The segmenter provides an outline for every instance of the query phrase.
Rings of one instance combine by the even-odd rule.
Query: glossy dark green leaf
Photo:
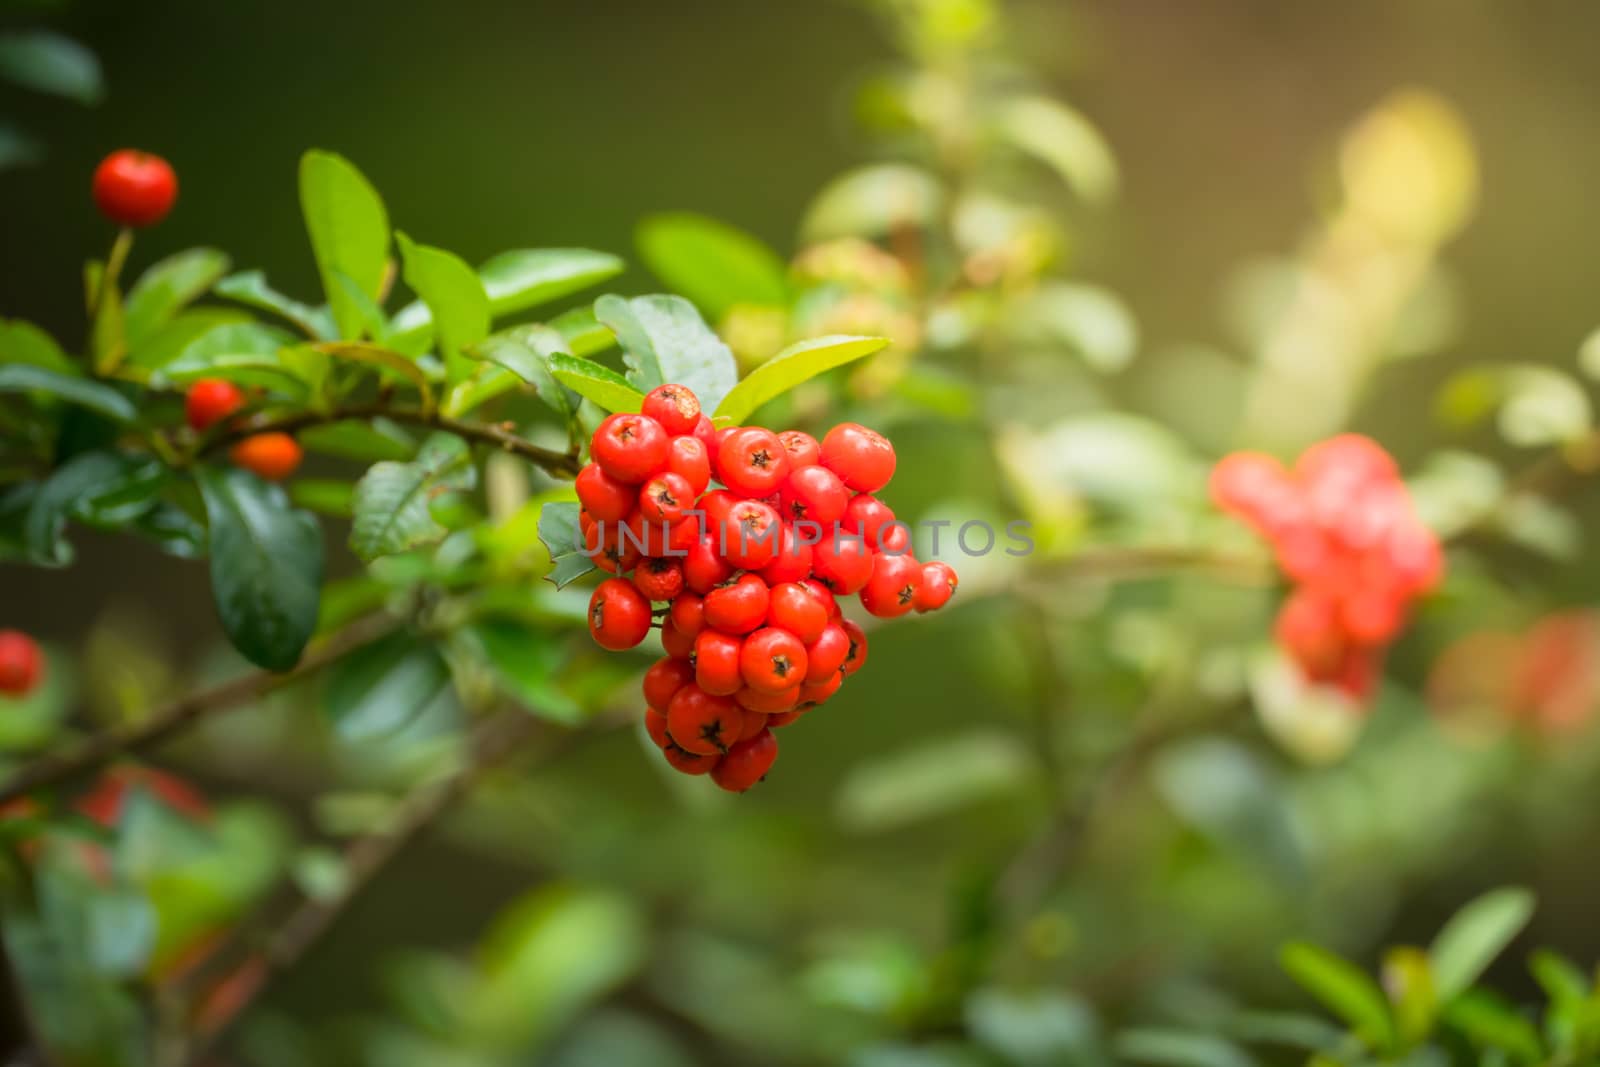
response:
[[[1519,888],[1501,888],[1489,892],[1470,902],[1454,915],[1439,932],[1428,950],[1440,1001],[1445,1003],[1467,990],[1526,925],[1533,915],[1535,900],[1532,892]]]
[[[449,532],[433,518],[429,506],[432,497],[448,491],[472,488],[476,474],[468,445],[461,438],[439,432],[426,440],[413,461],[376,463],[356,485],[352,505],[353,519],[349,545],[360,558],[370,560],[439,541]]]
[[[643,394],[626,379],[603,365],[561,353],[549,356],[549,366],[554,377],[560,382],[608,412],[638,412],[643,404]]]
[[[331,312],[341,337],[354,338],[361,334],[361,315],[335,273],[347,275],[366,295],[376,300],[383,286],[389,252],[389,224],[384,204],[372,185],[349,161],[333,153],[313,149],[302,157],[299,176],[301,206]]]
[[[215,294],[282,317],[313,339],[331,339],[336,336],[337,328],[327,307],[313,307],[283,295],[271,287],[262,271],[250,270],[231,275],[218,281],[212,289]]]
[[[1387,1002],[1374,981],[1353,964],[1337,955],[1310,943],[1296,942],[1286,946],[1281,953],[1281,964],[1294,981],[1345,1022],[1369,1045],[1380,1050],[1389,1048],[1394,1042],[1394,1028]]]
[[[282,490],[243,470],[207,468],[197,471],[210,526],[209,543],[212,593],[222,625],[233,645],[250,661],[270,670],[286,670],[295,665],[315,628],[324,562],[321,533],[313,516],[291,508]]]
[[[164,468],[155,460],[108,451],[94,451],[80,454],[57,468],[32,496],[23,525],[26,553],[34,563],[51,566],[65,565],[73,559],[72,549],[62,536],[68,519],[95,515],[102,525],[118,525],[135,519],[155,506],[155,498],[164,477]]]
[[[688,298],[713,319],[719,319],[736,305],[787,306],[789,298],[786,266],[778,254],[754,236],[718,220],[691,213],[672,213],[647,218],[639,227],[636,239],[644,264],[673,291]]]
[[[1446,1011],[1446,1023],[1463,1034],[1479,1048],[1498,1049],[1510,1055],[1515,1063],[1536,1064],[1545,1062],[1543,1044],[1537,1028],[1514,1007],[1488,991],[1472,990],[1457,998]]]
[[[208,292],[228,272],[229,258],[218,250],[201,247],[174,254],[150,266],[127,293],[124,302],[125,329],[130,345],[136,345],[159,325],[167,321],[180,310]]]
[[[695,392],[704,410],[714,411],[737,382],[737,366],[731,350],[710,330],[692,304],[680,297],[655,295],[627,299],[608,294],[595,302],[596,317],[614,331],[623,347],[629,381],[643,393],[665,382],[684,384]]]
[[[0,319],[0,365],[24,364],[69,375],[79,374],[77,367],[49,334],[34,324],[20,319]]]
[[[181,559],[198,559],[206,555],[207,533],[204,527],[185,510],[169,502],[161,501],[129,525],[130,530],[152,541],[168,554]]]
[[[351,419],[333,422],[301,431],[297,438],[308,451],[369,463],[381,461],[408,461],[416,455],[417,443],[404,428],[384,419],[364,420]]]
[[[87,106],[98,103],[104,92],[101,67],[93,51],[71,38],[45,30],[26,30],[0,34],[0,78],[33,91],[65,97]]]
[[[579,504],[574,501],[559,501],[545,504],[541,510],[538,525],[538,537],[551,556],[553,568],[546,578],[560,588],[596,569],[593,559],[582,551],[583,545],[579,523]]]
[[[111,385],[29,364],[14,363],[0,366],[0,393],[35,393],[47,395],[87,409],[120,422],[131,422],[137,417],[137,410],[132,401]]]
[[[812,339],[790,346],[756,368],[725,395],[715,410],[716,415],[725,416],[734,423],[741,423],[753,412],[764,404],[812,378],[834,368],[865,357],[886,347],[889,342],[883,338],[840,336],[831,336]]]
[[[340,736],[348,741],[364,740],[398,731],[418,716],[437,697],[449,681],[449,670],[438,650],[406,631],[397,631],[365,646],[341,660],[330,673],[325,693],[325,707]]]

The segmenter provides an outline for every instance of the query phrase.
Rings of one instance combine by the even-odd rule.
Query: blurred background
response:
[[[1593,432],[1579,360],[1596,315],[1600,90],[1600,6],[1449,0],[1198,4],[1145,0],[983,3],[110,3],[84,1],[0,7],[6,24],[67,33],[99,57],[106,93],[95,105],[6,88],[0,113],[37,143],[41,159],[0,172],[0,310],[80,343],[80,268],[112,235],[88,205],[88,174],[108,149],[131,144],[169,157],[183,184],[173,219],[140,243],[135,266],[190,245],[216,245],[297,296],[318,288],[296,204],[295,161],[311,145],[347,154],[381,189],[396,227],[478,262],[504,247],[581,245],[629,260],[612,292],[662,290],[634,242],[642,218],[692,210],[746,229],[785,258],[847,229],[817,207],[818,190],[848,169],[882,159],[966,168],[951,186],[983,185],[986,149],[950,145],[966,101],[1018,86],[1068,102],[1103,138],[1116,178],[1096,184],[1097,147],[1055,162],[1066,184],[1028,202],[1050,225],[980,204],[952,227],[1003,232],[1080,290],[1055,337],[987,335],[958,308],[910,299],[872,312],[909,315],[933,376],[855,385],[814,410],[892,426],[902,470],[887,497],[902,515],[1029,517],[1061,571],[974,567],[972,603],[874,635],[871,665],[818,721],[788,737],[771,780],[737,804],[676,788],[626,729],[588,737],[547,764],[509,776],[404,856],[251,1014],[233,1049],[241,1063],[530,1064],[846,1063],[869,1066],[1183,1061],[1109,1039],[1122,1027],[1218,1029],[1240,1006],[1305,1007],[1278,967],[1278,946],[1303,936],[1375,965],[1387,944],[1422,943],[1464,902],[1499,884],[1531,886],[1539,912],[1492,978],[1512,1001],[1537,992],[1520,956],[1549,944],[1588,966],[1598,957],[1600,755],[1589,727],[1600,669],[1591,505],[1498,513],[1497,536],[1452,553],[1452,579],[1397,648],[1370,714],[1276,695],[1256,666],[1277,595],[1269,583],[1205,571],[1114,582],[1069,562],[1088,543],[1259,550],[1203,507],[1205,465],[1242,443],[1283,453],[1347,427],[1371,434],[1395,454],[1434,525],[1465,531],[1519,470]],[[0,568],[0,624],[27,629],[85,668],[69,685],[88,716],[115,717],[183,677],[226,675],[202,566],[84,531],[71,569]],[[290,843],[352,826],[411,772],[429,723],[371,759],[331,745],[295,692],[178,746],[162,761],[220,802],[267,801],[282,862],[312,886],[329,852]],[[987,188],[1012,192],[1042,177],[1005,160]],[[1259,1062],[1302,1062],[1278,1046]]]

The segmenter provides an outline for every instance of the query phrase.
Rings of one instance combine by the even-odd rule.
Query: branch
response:
[[[40,757],[0,784],[0,804],[96,768],[125,753],[148,750],[193,725],[222,712],[256,700],[275,689],[309,675],[389,629],[394,624],[384,616],[374,616],[348,626],[307,652],[295,668],[283,673],[256,671],[183,697],[163,707],[144,720],[99,732],[67,749]]]
[[[537,445],[512,432],[510,423],[489,424],[462,420],[417,407],[393,407],[385,403],[376,402],[338,408],[324,412],[301,412],[281,417],[257,417],[244,420],[201,445],[201,453],[206,454],[225,448],[245,437],[264,432],[290,432],[349,419],[387,418],[398,422],[442,430],[472,441],[489,445],[528,460],[555,477],[574,478],[580,469],[575,455]]]

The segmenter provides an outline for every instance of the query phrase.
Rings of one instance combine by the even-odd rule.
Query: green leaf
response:
[[[231,325],[248,326],[256,324],[249,313],[238,309],[201,306],[182,311],[150,332],[127,355],[127,362],[121,369],[122,376],[138,380],[157,381],[159,373],[219,327]]]
[[[298,434],[298,439],[308,451],[369,463],[386,460],[405,461],[412,459],[417,451],[416,441],[401,427],[385,419],[368,420],[350,419],[305,429]]]
[[[206,553],[206,529],[186,511],[176,505],[161,501],[133,522],[129,528],[134,532],[151,540],[168,554],[180,559],[199,559]]]
[[[340,337],[359,337],[362,321],[360,312],[336,276],[343,272],[371,299],[378,299],[384,282],[389,251],[389,222],[382,200],[367,179],[342,156],[314,149],[302,156],[299,179],[302,209],[329,305]]]
[[[323,550],[320,530],[313,516],[290,508],[282,490],[243,470],[206,468],[196,471],[209,521],[210,570],[213,598],[224,629],[233,645],[250,661],[269,670],[288,670],[297,662],[316,625],[323,568]]]
[[[1385,998],[1375,983],[1365,973],[1342,957],[1310,943],[1296,942],[1284,947],[1280,957],[1282,966],[1293,980],[1352,1028],[1363,1041],[1377,1050],[1388,1049],[1394,1042],[1394,1028]]]
[[[1257,1061],[1238,1045],[1214,1034],[1168,1028],[1145,1027],[1123,1031],[1116,1037],[1115,1050],[1119,1062],[1162,1065],[1166,1067],[1254,1067]]]
[[[335,479],[296,478],[288,488],[290,499],[296,505],[313,512],[339,518],[351,518],[354,506],[354,487],[346,481]]]
[[[687,297],[712,318],[719,319],[734,305],[787,306],[789,298],[786,268],[778,254],[754,236],[734,227],[698,214],[678,213],[653,216],[640,224],[636,239],[645,265],[672,290]]]
[[[1442,420],[1457,425],[1469,425],[1481,420],[1498,407],[1497,428],[1506,441],[1518,447],[1539,447],[1571,441],[1587,433],[1593,423],[1593,411],[1588,397],[1574,377],[1554,368],[1530,363],[1507,363],[1473,368],[1454,376],[1437,396],[1437,409]]]
[[[1009,101],[999,109],[998,124],[1000,132],[1011,144],[1052,167],[1068,186],[1091,205],[1102,205],[1116,196],[1119,180],[1115,157],[1099,131],[1078,112],[1051,98],[1040,96],[1023,96]]]
[[[45,30],[30,30],[0,34],[0,78],[34,91],[65,97],[85,106],[97,104],[104,93],[101,67],[93,51],[68,37]]]
[[[314,344],[309,347],[313,350],[338,359],[372,366],[414,386],[419,392],[424,409],[431,409],[433,400],[432,387],[422,366],[400,353],[379,345],[365,342],[337,341]]]
[[[566,350],[564,341],[558,333],[546,326],[525,326],[495,334],[466,351],[470,357],[491,362],[506,369],[532,388],[540,399],[559,414],[566,416],[573,414],[575,407],[567,391],[556,380],[549,365],[551,357]]]
[[[360,648],[338,663],[330,674],[325,695],[325,707],[340,736],[347,741],[359,741],[390,734],[409,724],[431,704],[449,682],[449,670],[438,650],[405,631],[397,631]]]
[[[551,572],[546,577],[559,589],[596,569],[593,559],[584,553],[579,521],[580,506],[574,501],[556,501],[544,504],[540,513],[537,532],[539,539],[549,553],[553,564]]]
[[[43,144],[36,138],[29,135],[9,121],[0,120],[0,172],[16,168],[36,165],[43,161],[46,154]]]
[[[565,724],[576,724],[583,719],[583,709],[558,686],[556,676],[562,657],[562,645],[548,634],[511,620],[491,620],[475,624],[469,632],[506,693],[531,714]]]
[[[355,486],[350,547],[361,558],[367,561],[441,540],[449,532],[430,515],[429,502],[435,496],[446,491],[472,488],[477,474],[471,462],[471,450],[462,439],[442,432],[427,438],[413,462],[384,462],[374,465]]]
[[[944,210],[945,192],[939,181],[924,169],[903,164],[878,164],[857,169],[838,177],[823,188],[807,210],[802,226],[802,234],[807,242],[850,236],[875,236],[910,227],[922,227],[936,222]]]
[[[154,264],[144,272],[126,295],[124,309],[125,331],[130,345],[136,345],[159,325],[169,320],[180,310],[208,292],[224,276],[229,266],[229,258],[218,250],[201,247],[174,254]]]
[[[154,505],[154,496],[164,469],[158,462],[106,451],[84,452],[57,468],[34,494],[23,522],[23,540],[28,558],[37,565],[63,566],[73,559],[71,546],[61,538],[67,519],[99,514],[103,524],[131,521]]]
[[[619,374],[603,365],[561,353],[554,353],[549,358],[549,365],[554,378],[609,412],[638,412],[642,406],[643,394]]]
[[[478,275],[488,295],[493,315],[500,316],[523,310],[569,295],[619,274],[626,264],[619,257],[606,253],[584,249],[558,249],[513,249],[492,257],[479,268]]]
[[[1536,1027],[1513,1007],[1488,991],[1473,990],[1457,998],[1446,1011],[1446,1022],[1480,1048],[1499,1049],[1509,1053],[1515,1062],[1528,1064],[1544,1063],[1543,1043]]]
[[[415,243],[405,233],[396,233],[403,259],[405,281],[429,307],[440,350],[450,370],[448,376],[452,381],[460,379],[470,368],[461,365],[460,354],[465,348],[485,338],[491,329],[491,311],[489,297],[477,274],[459,257],[441,249]]]
[[[1027,780],[1034,764],[1030,753],[1011,733],[985,729],[937,738],[851,768],[837,791],[835,806],[838,820],[853,832],[879,833],[954,811],[969,805],[1014,793]]]
[[[616,335],[596,318],[592,307],[577,307],[563,313],[550,320],[548,325],[560,335],[564,342],[564,350],[575,356],[588,357],[614,346],[617,342]]]
[[[717,416],[725,416],[734,423],[741,423],[764,404],[816,376],[842,365],[865,357],[886,347],[890,343],[884,338],[842,336],[828,336],[805,341],[789,346],[753,370],[728,393],[714,411]]]
[[[737,383],[737,366],[731,350],[709,329],[692,304],[680,297],[656,295],[627,299],[609,294],[595,301],[596,317],[614,331],[623,347],[629,381],[643,393],[668,382],[689,386],[696,394],[704,410],[714,410]]]
[[[966,999],[962,1015],[969,1030],[981,1044],[1001,1055],[1006,1063],[1024,1067],[1097,1062],[1098,1028],[1093,1010],[1082,999],[1056,990],[1012,991],[996,988],[984,988],[973,991]]]
[[[1409,1044],[1420,1042],[1428,1036],[1433,1027],[1438,1001],[1430,960],[1425,952],[1412,946],[1395,946],[1385,953],[1382,968],[1382,984],[1391,1002],[1398,1032],[1402,1042]]]
[[[1491,891],[1473,900],[1454,915],[1437,934],[1429,951],[1441,1003],[1446,1003],[1467,990],[1526,925],[1534,913],[1535,899],[1529,890],[1509,887]]]
[[[297,399],[307,395],[308,387],[281,358],[280,350],[296,341],[294,335],[283,329],[256,323],[225,323],[213,327],[185,346],[176,358],[164,364],[151,375],[152,384],[182,387],[202,378],[220,378],[242,384],[274,390]]]
[[[251,270],[231,275],[218,281],[213,288],[213,293],[260,310],[276,314],[293,324],[312,339],[333,339],[336,335],[337,329],[327,308],[317,308],[294,300],[276,291],[269,285],[263,272],[259,270]]]
[[[79,369],[48,333],[33,324],[21,319],[0,319],[0,365],[20,364],[29,365],[67,375],[79,375]]]
[[[120,422],[132,422],[137,416],[137,410],[132,401],[110,385],[28,364],[14,363],[0,366],[0,393],[40,393],[55,397]]]
[[[1126,367],[1136,354],[1138,343],[1137,323],[1123,302],[1110,290],[1097,286],[1049,280],[1037,286],[1014,315],[1012,325],[1019,338],[1066,346],[1094,371],[1111,373]]]

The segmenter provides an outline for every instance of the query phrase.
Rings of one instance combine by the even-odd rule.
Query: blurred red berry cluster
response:
[[[868,643],[859,625],[843,617],[836,598],[857,593],[867,613],[885,618],[942,608],[956,590],[957,574],[944,562],[919,563],[910,552],[911,530],[875,495],[893,476],[897,457],[888,439],[857,423],[835,426],[820,443],[805,432],[734,426],[715,430],[691,389],[668,383],[647,394],[639,414],[612,414],[593,434],[590,461],[576,479],[585,549],[613,577],[601,583],[590,600],[589,627],[596,642],[610,650],[632,649],[647,637],[660,603],[663,657],[645,676],[646,728],[673,767],[688,774],[708,774],[725,790],[743,792],[762,778],[778,754],[771,729],[784,726],[830,698],[865,661]]]
[[[1249,452],[1230,453],[1213,468],[1210,493],[1220,507],[1241,519],[1272,543],[1280,569],[1295,584],[1278,613],[1276,639],[1310,680],[1337,686],[1359,700],[1369,696],[1377,680],[1384,651],[1404,626],[1413,600],[1432,589],[1442,576],[1443,558],[1438,539],[1417,517],[1393,459],[1380,445],[1363,435],[1341,435],[1309,447],[1290,469],[1271,456]]]

